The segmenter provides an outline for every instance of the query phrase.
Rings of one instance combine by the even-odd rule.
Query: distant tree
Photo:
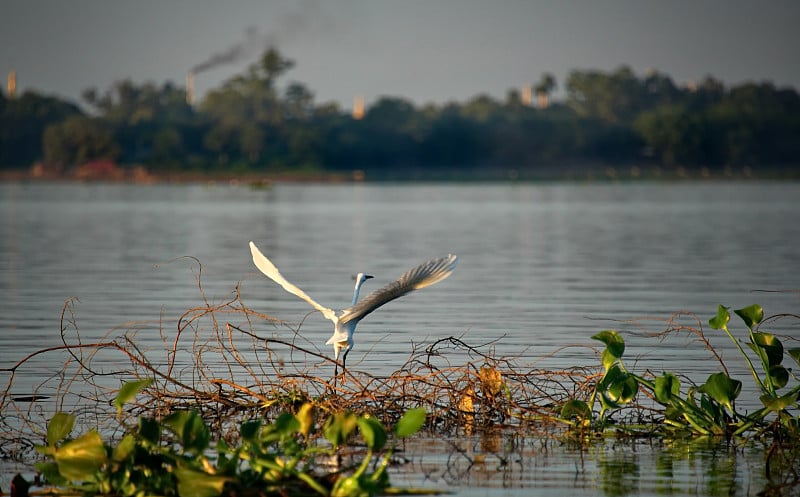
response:
[[[119,151],[111,132],[100,119],[77,115],[71,117],[60,123],[48,126],[44,134],[44,154],[46,163],[67,166],[79,165],[95,159],[117,159]]]
[[[81,111],[76,105],[54,97],[43,96],[33,92],[25,92],[21,96],[2,99],[2,103],[0,115],[0,167],[9,168],[26,167],[43,158],[43,132],[51,124],[58,123],[71,116],[82,115]]]
[[[539,81],[535,86],[534,91],[537,96],[538,106],[543,109],[548,107],[550,102],[550,94],[554,91],[557,86],[556,78],[550,73],[543,73]]]

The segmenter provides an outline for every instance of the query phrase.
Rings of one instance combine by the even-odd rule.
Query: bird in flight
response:
[[[371,312],[390,301],[411,292],[434,284],[447,278],[453,271],[457,263],[457,256],[452,254],[443,257],[430,260],[406,272],[395,281],[372,293],[360,301],[358,299],[361,286],[372,276],[362,273],[357,274],[352,305],[338,312],[318,303],[302,290],[284,278],[276,267],[258,248],[251,240],[249,244],[255,266],[265,275],[281,286],[288,292],[302,299],[322,313],[325,318],[333,322],[334,326],[333,336],[325,343],[334,347],[334,359],[338,360],[341,352],[343,370],[347,354],[354,346],[353,334],[358,323]],[[339,372],[336,363],[334,377]]]

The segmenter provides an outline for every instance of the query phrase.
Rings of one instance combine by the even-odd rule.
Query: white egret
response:
[[[336,361],[343,349],[342,364],[344,369],[347,354],[354,346],[353,334],[359,321],[379,307],[388,302],[408,293],[434,284],[448,277],[456,266],[457,256],[450,254],[444,257],[430,260],[406,272],[395,281],[372,293],[359,302],[358,298],[361,287],[367,279],[373,277],[362,273],[357,274],[352,305],[338,312],[318,303],[299,288],[284,278],[272,262],[262,254],[252,241],[249,244],[255,266],[265,275],[281,286],[288,292],[304,300],[334,323],[334,333],[325,345],[333,345]]]

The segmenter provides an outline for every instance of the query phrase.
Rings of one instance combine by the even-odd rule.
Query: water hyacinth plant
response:
[[[387,470],[393,448],[386,449],[390,434],[375,417],[347,412],[334,413],[319,427],[315,422],[314,406],[306,402],[294,413],[283,413],[271,424],[259,419],[244,421],[239,426],[239,444],[233,447],[221,439],[212,446],[211,431],[196,411],[177,411],[160,420],[140,416],[136,428],[114,444],[105,442],[97,431],[92,430],[75,438],[70,437],[76,418],[72,414],[56,413],[47,426],[46,444],[36,448],[46,459],[36,465],[47,483],[80,495],[89,495],[211,497],[222,495],[316,495],[336,497],[361,497],[384,492],[391,487]],[[425,409],[409,409],[400,419],[392,433],[396,439],[411,436],[421,428],[426,418]],[[340,449],[350,443],[357,432],[366,449],[360,464],[342,465]],[[118,410],[151,382],[138,381],[126,384],[118,393],[115,404]],[[325,442],[314,436],[320,433]]]
[[[623,338],[616,330],[605,330],[591,337],[606,344],[601,356],[604,372],[588,402],[574,399],[564,404],[561,411],[561,418],[580,430],[591,428],[601,431],[607,427],[609,415],[617,409],[634,402],[641,390],[663,407],[663,427],[673,435],[682,432],[704,435],[740,435],[750,430],[771,428],[777,435],[788,434],[796,437],[800,428],[799,403],[800,383],[790,368],[783,365],[784,356],[788,354],[796,363],[800,365],[800,348],[785,350],[778,336],[758,330],[765,317],[760,305],[753,305],[734,311],[749,329],[745,343],[760,364],[760,370],[752,361],[750,355],[728,328],[730,313],[727,307],[720,305],[715,316],[708,321],[712,329],[724,331],[742,355],[761,394],[759,398],[763,407],[754,413],[744,414],[736,410],[735,402],[742,389],[742,381],[731,377],[724,371],[711,373],[701,386],[690,385],[684,389],[677,374],[665,371],[659,376],[645,377],[629,370],[623,362],[625,343]],[[594,406],[599,402],[599,410],[595,417]],[[788,385],[793,377],[794,385],[784,392]]]

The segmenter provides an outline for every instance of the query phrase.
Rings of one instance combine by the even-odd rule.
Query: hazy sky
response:
[[[550,0],[338,0],[298,1],[258,0],[225,2],[200,0],[0,0],[0,68],[3,80],[11,69],[17,70],[18,91],[29,89],[79,100],[80,91],[91,86],[105,91],[117,80],[129,78],[138,83],[171,81],[183,87],[188,69],[240,48],[238,61],[205,69],[196,76],[199,95],[254,63],[266,44],[275,43],[282,54],[297,63],[281,82],[301,81],[313,92],[318,103],[334,100],[349,107],[355,95],[363,95],[369,104],[382,95],[404,96],[419,104],[429,102],[464,101],[482,92],[503,99],[509,89],[536,82],[544,71],[554,73],[560,86],[571,69],[595,69],[610,71],[626,63],[641,75],[650,67],[666,73],[680,83],[713,75],[728,84],[769,80],[780,86],[800,87],[800,0],[739,1],[735,0]]]

